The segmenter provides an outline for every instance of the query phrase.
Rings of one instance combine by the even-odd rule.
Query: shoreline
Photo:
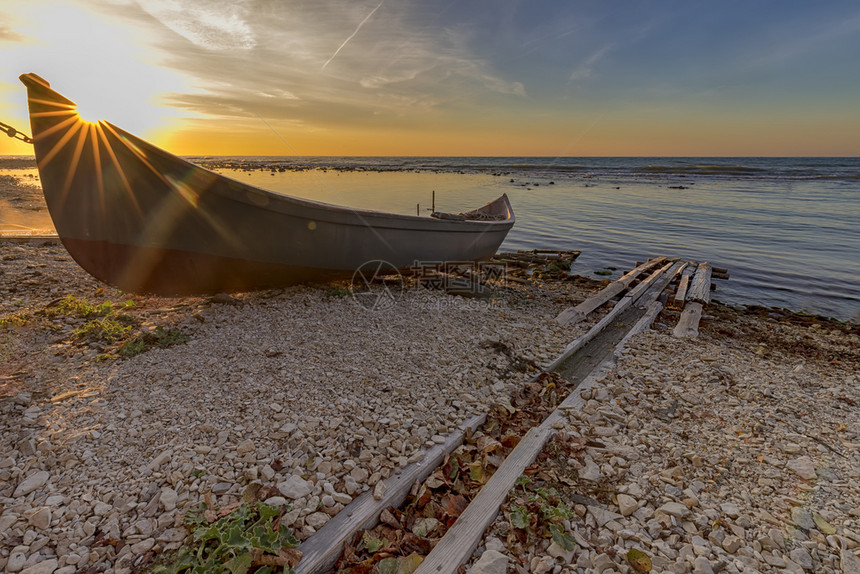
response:
[[[687,191],[666,189],[667,184],[610,183],[597,178],[586,184],[542,179],[523,172],[508,176],[446,174],[373,171],[375,166],[362,166],[363,173],[328,172],[284,173],[253,164],[255,171],[226,173],[257,187],[334,204],[414,215],[417,205],[430,206],[432,188],[444,211],[465,210],[507,192],[520,218],[501,248],[507,251],[552,246],[583,251],[572,272],[597,278],[618,276],[618,269],[647,254],[691,258],[731,269],[732,280],[722,285],[717,297],[731,305],[756,304],[802,311],[856,322],[860,294],[856,286],[857,265],[849,252],[851,233],[830,237],[850,219],[857,202],[853,186],[839,192],[825,181],[803,184],[803,195],[796,200],[826,198],[821,209],[798,219],[800,234],[789,223],[796,219],[791,207],[793,184],[746,183],[726,184],[708,180]],[[54,228],[39,190],[35,168],[0,171],[0,202],[0,231],[29,228],[35,231]],[[826,206],[842,201],[846,206],[838,214]],[[641,204],[645,195],[656,203],[651,207]]]
[[[56,559],[57,572],[73,572],[79,563],[124,573],[142,556],[175,548],[183,537],[182,515],[206,493],[225,506],[239,498],[246,484],[256,482],[282,489],[280,501],[294,506],[287,518],[300,539],[309,536],[355,495],[417,458],[420,447],[436,444],[464,420],[505,396],[537,371],[533,364],[546,364],[606,311],[572,328],[560,328],[553,321],[558,312],[597,289],[601,282],[539,281],[498,290],[499,306],[471,307],[463,300],[445,295],[429,301],[410,293],[388,311],[375,315],[359,308],[334,285],[304,286],[274,291],[176,299],[127,295],[100,284],[80,270],[61,246],[0,244],[5,275],[0,346],[3,355],[0,472],[0,567],[5,567],[16,549],[28,565]],[[723,358],[721,349],[742,349],[747,377],[767,379],[777,364],[811,365],[794,376],[799,382],[826,369],[854,378],[842,395],[860,405],[856,375],[860,362],[860,326],[754,309],[750,314],[716,303],[707,308],[699,340],[678,342],[648,356],[647,364],[677,363],[672,347],[709,356],[708,366],[736,360],[737,350]],[[111,318],[126,314],[136,334],[176,329],[191,339],[126,358],[114,357],[116,344],[75,335],[93,319],[73,310],[52,314],[69,295],[93,306],[112,301]],[[676,319],[665,310],[652,329],[634,341],[671,337],[663,334]],[[860,444],[860,421],[855,408],[844,417],[848,442]],[[628,352],[627,375],[637,377],[637,352]],[[21,484],[46,479],[24,495]],[[686,385],[682,376],[672,375],[679,389]],[[96,544],[105,539],[122,541],[114,546]]]

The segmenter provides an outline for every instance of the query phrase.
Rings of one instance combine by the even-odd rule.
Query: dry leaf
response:
[[[416,553],[409,554],[410,555],[400,559],[397,574],[413,574],[424,560],[424,558]]]
[[[627,561],[638,574],[643,574],[652,571],[652,564],[648,555],[637,549],[631,549],[627,555]]]
[[[825,520],[822,516],[815,512],[812,513],[814,522],[820,531],[826,535],[831,535],[836,533],[836,529]]]

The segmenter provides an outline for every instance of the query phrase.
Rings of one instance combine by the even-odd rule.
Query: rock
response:
[[[286,497],[294,500],[309,495],[313,489],[313,484],[297,475],[291,475],[287,480],[278,484],[277,485],[278,491]]]
[[[342,504],[346,505],[352,502],[352,498],[349,494],[335,492],[332,496],[336,502]]]
[[[688,507],[682,503],[672,502],[667,502],[658,509],[658,511],[667,514],[674,516],[677,518],[683,518],[689,515],[690,511]]]
[[[816,478],[815,466],[812,460],[809,456],[802,456],[788,462],[787,467],[793,471],[804,480],[810,480]]]
[[[175,509],[178,495],[174,489],[170,488],[162,488],[159,500],[160,503],[163,507],[166,512],[169,512]]]
[[[814,518],[813,520],[812,514],[808,509],[801,507],[792,507],[791,514],[792,522],[797,526],[806,530],[809,530],[815,527]]]
[[[357,467],[350,470],[350,475],[356,482],[360,484],[366,482],[369,476],[369,472],[363,468]]]
[[[487,538],[485,545],[486,550],[495,550],[501,552],[507,548],[506,543],[499,538],[495,536],[491,536]]]
[[[698,556],[704,557],[710,554],[711,550],[709,545],[707,541],[703,538],[697,535],[693,535],[691,539],[691,543],[693,548],[694,553]]]
[[[134,553],[139,555],[148,552],[155,544],[155,538],[148,538],[136,543],[131,546],[131,551]]]
[[[550,556],[544,556],[540,557],[535,557],[531,562],[531,574],[547,574],[552,571],[555,564],[554,558]]]
[[[631,496],[624,494],[617,494],[617,501],[619,508],[619,510],[622,516],[629,516],[638,509],[639,505],[635,498]]]
[[[166,530],[156,538],[158,542],[172,543],[181,542],[188,536],[188,532],[183,528],[175,527]]]
[[[714,574],[714,571],[708,559],[702,556],[698,556],[694,561],[693,568],[693,572],[696,574]]]
[[[305,517],[305,523],[317,530],[327,523],[330,518],[329,515],[323,512],[315,512]]]
[[[592,569],[593,565],[588,552],[581,552],[577,558],[576,567],[579,569],[585,570]]]
[[[50,559],[21,570],[21,574],[52,574],[58,567],[58,559]]]
[[[232,486],[232,484],[228,482],[218,482],[212,486],[211,490],[213,494],[218,495],[224,494],[228,492]]]
[[[161,453],[150,462],[148,466],[150,470],[156,471],[159,470],[162,465],[169,461],[173,454],[172,450],[168,450]]]
[[[284,497],[278,496],[274,496],[265,500],[264,503],[268,505],[278,507],[287,505],[288,501]]]
[[[585,467],[578,470],[579,478],[595,482],[601,479],[602,475],[598,466],[590,457],[586,456],[585,459]]]
[[[26,563],[27,557],[26,552],[28,547],[22,547],[18,546],[18,547],[13,548],[6,565],[6,572],[15,573],[21,571]]]
[[[840,538],[841,547],[840,552],[840,565],[843,574],[860,574],[860,559],[848,548],[844,539]]]
[[[476,562],[472,566],[469,570],[470,574],[506,574],[508,565],[508,559],[506,555],[496,550],[486,550]]]
[[[376,500],[380,500],[384,497],[387,490],[387,486],[386,486],[385,482],[381,481],[376,483],[373,490],[373,498]]]
[[[251,439],[246,439],[241,442],[237,445],[236,450],[237,454],[243,455],[249,453],[253,452],[257,449],[254,443]]]
[[[93,509],[93,513],[97,516],[105,516],[113,509],[112,505],[100,501],[95,504]]]
[[[39,471],[30,475],[26,478],[18,485],[13,494],[13,498],[17,498],[29,494],[44,485],[50,477],[50,474],[46,471]]]
[[[789,558],[800,566],[806,570],[813,570],[813,562],[812,557],[806,549],[802,547],[798,547],[789,552]]]
[[[593,566],[596,571],[601,573],[606,570],[610,568],[614,568],[615,564],[610,556],[604,553],[600,553],[594,558],[593,562]]]
[[[52,518],[51,509],[44,507],[32,514],[28,520],[29,524],[40,530],[44,530],[50,527]]]
[[[275,473],[271,466],[267,464],[260,470],[260,474],[264,481],[270,481],[274,477]]]
[[[732,535],[727,535],[723,540],[722,545],[723,549],[727,552],[733,554],[743,545],[743,541],[739,537]]]
[[[621,518],[621,515],[601,508],[596,506],[589,506],[588,510],[596,520],[598,527],[602,527],[609,522]]]
[[[720,504],[721,509],[729,518],[736,519],[740,514],[740,510],[735,504],[728,502]]]
[[[570,563],[573,561],[575,554],[575,550],[567,550],[558,544],[553,540],[550,545],[547,549],[547,553],[552,557],[558,559],[562,559],[566,563]]]

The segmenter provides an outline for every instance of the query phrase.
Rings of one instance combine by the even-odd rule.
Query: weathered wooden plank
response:
[[[685,304],[687,294],[691,278],[697,266],[691,262],[684,270],[681,277],[676,293],[672,300],[669,302],[671,307],[679,309],[683,309]]]
[[[312,536],[298,547],[304,556],[295,568],[296,574],[314,574],[327,571],[334,565],[342,552],[343,545],[355,532],[375,526],[382,510],[390,506],[398,507],[403,501],[414,483],[423,480],[441,463],[445,456],[462,443],[467,429],[477,429],[486,419],[486,413],[473,417],[467,421],[462,428],[450,434],[444,444],[435,446],[427,451],[423,460],[408,466],[401,472],[392,476],[385,480],[386,492],[381,500],[374,500],[371,491],[365,492],[353,501]]]
[[[509,490],[514,487],[516,480],[533,461],[554,431],[550,426],[541,425],[530,430],[505,460],[499,468],[426,558],[416,571],[416,574],[437,574],[441,572],[456,572],[458,566],[470,556],[486,529],[492,522],[497,514],[499,507],[506,497]]]
[[[623,276],[595,294],[589,297],[576,306],[564,310],[557,316],[556,321],[563,326],[577,323],[583,320],[586,316],[629,287],[632,282],[642,273],[666,261],[666,257],[658,257],[638,266]]]
[[[687,295],[688,300],[706,304],[710,303],[711,279],[711,264],[707,262],[700,263],[692,280]]]
[[[660,279],[669,274],[669,280],[681,267],[681,263],[669,262],[635,287],[616,304],[610,312],[606,315],[586,333],[573,341],[566,347],[562,354],[544,369],[549,371],[555,369],[574,353],[592,339],[618,316],[633,304],[647,289],[655,284]]]
[[[553,424],[564,416],[567,410],[580,410],[585,404],[581,391],[592,388],[599,377],[609,370],[614,362],[614,357],[610,356],[599,364],[582,382],[543,422],[539,427],[532,428],[509,455],[500,467],[421,564],[414,574],[455,574],[460,565],[467,561],[474,551],[486,530],[497,516],[499,508],[510,490],[514,487],[516,480],[535,459],[554,432]],[[662,304],[656,299],[674,275],[682,268],[680,263],[675,263],[663,276],[665,283],[659,282],[644,295],[649,308],[617,346],[615,352],[619,352],[631,337],[647,328],[662,308]]]
[[[698,327],[702,314],[702,303],[692,301],[685,306],[678,323],[673,331],[673,335],[677,338],[696,338],[698,334]]]

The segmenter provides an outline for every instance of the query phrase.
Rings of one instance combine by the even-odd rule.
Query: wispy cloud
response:
[[[576,68],[572,71],[569,77],[569,81],[580,81],[592,76],[595,66],[609,53],[612,48],[612,45],[606,45],[589,55],[585,60],[578,64]]]
[[[215,50],[249,50],[257,44],[247,20],[249,5],[222,0],[146,0],[139,2],[139,6],[162,24],[200,48]]]
[[[20,43],[27,41],[27,37],[17,32],[6,24],[0,23],[0,42]],[[4,17],[0,12],[0,17]]]
[[[526,96],[524,83],[504,77],[486,57],[478,57],[470,45],[466,26],[431,26],[426,23],[434,14],[432,7],[423,5],[389,4],[376,0],[372,5],[321,0],[311,3],[277,2],[273,0],[249,0],[239,12],[232,12],[231,3],[177,3],[171,0],[157,0],[158,10],[140,0],[140,4],[113,10],[114,14],[149,30],[148,34],[161,57],[159,65],[187,74],[196,90],[163,95],[163,103],[209,117],[234,118],[259,116],[273,120],[299,121],[316,127],[359,125],[415,114],[444,113],[453,105],[460,114],[465,106],[480,106],[489,94],[518,97]],[[207,39],[205,22],[211,21],[238,28],[241,46],[253,45],[253,49],[225,49],[227,41],[219,43]],[[206,8],[212,18],[202,23],[189,22],[193,15]]]

